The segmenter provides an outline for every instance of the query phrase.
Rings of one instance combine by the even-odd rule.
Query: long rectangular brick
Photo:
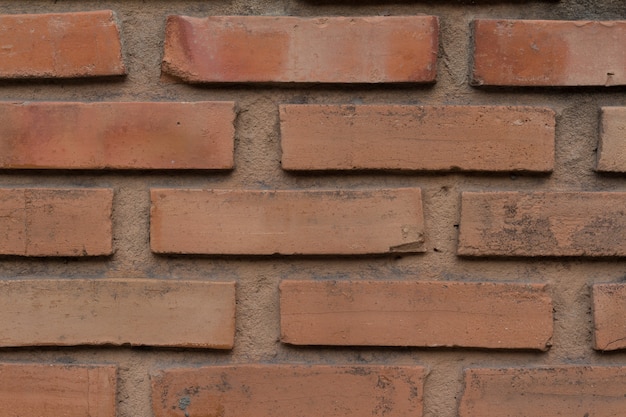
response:
[[[109,365],[65,365],[5,363],[0,365],[0,417],[31,417],[52,416],[75,417],[116,417],[116,367]]]
[[[112,207],[113,189],[16,189],[2,188],[0,192],[0,237],[0,254],[5,255],[34,256],[95,256],[110,255],[112,251]]]
[[[306,281],[283,281],[280,286],[281,337],[283,342],[300,345],[389,346],[422,346],[427,347],[452,346],[513,349],[517,348],[547,350],[552,334],[552,302],[543,284],[467,283],[454,282]]]
[[[49,14],[0,15],[0,78],[14,79],[25,78],[65,78],[124,75],[126,72],[123,60],[119,29],[113,12],[109,10],[103,11]]]
[[[530,20],[480,20],[473,21],[474,52],[473,57],[472,84],[478,85],[525,86],[613,86],[626,84],[626,51],[623,46],[626,42],[626,21],[552,21]]]
[[[534,193],[514,192],[464,192],[462,196],[458,254],[470,256],[588,256],[593,257],[626,256],[626,213],[623,208],[626,203],[626,193],[618,192],[538,192]]]
[[[606,351],[622,349],[626,348],[626,284],[595,284],[592,291],[593,295],[594,346],[594,349]]]
[[[514,417],[537,416],[547,417],[570,416],[616,417],[624,415],[626,407],[626,367],[570,366],[539,368],[468,369],[465,373],[465,389],[459,406],[459,417],[498,417],[507,416]]]
[[[604,172],[626,172],[626,107],[603,107],[601,110],[600,133],[600,137],[598,149],[597,171]]]
[[[434,82],[436,77],[436,61],[438,49],[438,18],[433,16],[322,17],[314,18],[259,16],[212,16],[204,19],[184,16],[169,16],[167,20],[162,70],[166,74],[191,83],[214,82],[301,82],[346,83],[421,82]]]
[[[0,346],[63,346],[86,345],[136,345],[210,348],[227,349],[233,347],[235,312],[235,283],[195,281],[134,279],[76,279],[66,280],[33,279],[29,280],[4,280],[0,282]]]
[[[421,192],[418,188],[389,189],[338,191],[292,191],[152,189],[151,227],[150,240],[153,252],[159,253],[268,255],[277,254],[363,254],[397,252],[424,252],[424,231]]]
[[[287,416],[310,417],[360,417],[364,416],[389,417],[422,416],[425,369],[417,366],[370,366],[243,365],[239,366],[214,366],[201,368],[169,369],[152,375],[152,396],[154,417],[198,417],[217,415],[224,417],[264,417]]]
[[[234,103],[230,102],[78,103],[6,103],[0,103],[0,168],[116,169],[233,169],[234,135]]]
[[[288,170],[336,170],[369,169],[441,171],[459,170],[468,171],[524,171],[551,172],[554,162],[555,112],[545,108],[490,106],[461,106],[337,105],[282,105],[280,111],[282,166]]]

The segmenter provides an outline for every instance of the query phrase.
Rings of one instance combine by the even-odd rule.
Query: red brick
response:
[[[155,417],[200,417],[218,415],[224,417],[264,417],[287,416],[312,417],[343,417],[382,416],[389,417],[422,416],[424,368],[416,366],[311,366],[276,365],[245,365],[241,366],[214,366],[202,368],[176,369],[167,370],[152,376],[152,403]]]
[[[157,253],[218,254],[242,254],[261,255],[284,254],[360,254],[398,252],[424,252],[424,231],[421,192],[418,188],[350,191],[285,191],[152,189],[151,230],[151,248]]]
[[[626,407],[626,367],[562,366],[541,368],[468,369],[465,372],[465,390],[460,404],[459,417],[499,417],[504,416],[517,417],[534,416],[551,417],[564,416],[613,417],[622,416]]]
[[[546,21],[524,20],[475,20],[474,25],[474,58],[472,80],[473,85],[532,86],[609,86],[626,85],[626,51],[623,46],[626,42],[626,21]]]
[[[110,255],[112,251],[112,227],[111,220],[113,191],[108,189],[13,189],[0,189],[0,236],[4,236],[0,243],[0,254],[5,255],[38,256],[93,256]]]
[[[601,113],[600,139],[598,149],[597,171],[606,172],[626,172],[626,107],[603,107]]]
[[[4,168],[119,169],[233,169],[234,131],[234,102],[204,102],[182,103],[167,102],[147,103],[49,103],[0,103],[0,167]]]
[[[314,18],[255,16],[213,16],[206,18],[170,16],[167,21],[162,72],[190,83],[215,82],[311,82],[344,83],[419,82],[434,82],[436,75],[436,61],[438,46],[438,18],[431,16],[322,17]]]
[[[626,348],[626,284],[597,284],[593,286],[593,308],[594,330],[594,349],[606,351],[622,349]]]
[[[66,78],[122,75],[126,73],[122,55],[119,29],[113,11],[102,11],[54,14],[0,15],[0,78]]]
[[[461,170],[468,171],[527,171],[548,172],[553,169],[554,160],[555,113],[546,108],[469,106],[413,106],[381,105],[375,106],[285,105],[280,107],[282,158],[282,168],[289,170],[330,170],[375,169],[439,171]]]
[[[299,345],[394,346],[454,346],[513,349],[520,348],[547,350],[552,334],[552,302],[545,290],[545,285],[447,282],[315,281],[283,281],[280,286],[281,336],[283,342]]]
[[[485,193],[465,192],[462,196],[458,254],[472,256],[588,256],[593,257],[626,256],[626,214],[622,208],[626,203],[626,193],[616,192],[542,192],[533,193],[511,192],[489,192]]]
[[[5,363],[0,365],[0,417],[31,417],[52,416],[75,417],[116,417],[116,367],[107,365],[62,365]]]
[[[224,283],[197,281],[132,279],[82,279],[60,280],[38,279],[34,280],[5,280],[0,282],[0,346],[63,346],[86,345],[140,345],[227,349],[233,347],[235,312],[235,282]]]

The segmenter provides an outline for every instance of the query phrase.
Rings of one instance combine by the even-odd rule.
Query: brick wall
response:
[[[480,0],[429,2],[267,0],[257,1],[0,1],[0,416],[311,417],[378,417],[623,416],[626,409],[626,181],[626,7],[623,0],[516,1]]]

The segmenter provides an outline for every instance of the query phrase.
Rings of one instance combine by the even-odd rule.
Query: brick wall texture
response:
[[[364,417],[622,417],[626,415],[626,3],[622,0],[456,0],[440,1],[186,0],[28,1],[0,0],[0,417]]]

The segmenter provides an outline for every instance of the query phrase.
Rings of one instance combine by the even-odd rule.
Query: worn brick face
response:
[[[110,255],[112,251],[112,224],[111,220],[113,191],[109,189],[16,189],[2,188],[0,192],[0,237],[0,254],[5,255],[36,256],[95,256]]]
[[[295,254],[357,254],[424,251],[424,231],[421,192],[418,188],[381,189],[362,191],[284,191],[152,189],[151,232],[151,248],[156,253],[284,255]]]
[[[0,368],[0,417],[30,417],[53,416],[76,417],[116,417],[116,367],[111,365],[70,365],[3,363]]]
[[[514,192],[463,192],[462,196],[458,254],[470,256],[590,256],[595,257],[626,256],[626,216],[623,207],[626,202],[626,194],[619,192],[538,192],[534,193]]]
[[[548,417],[566,416],[613,417],[621,416],[626,408],[626,369],[621,367],[571,366],[558,366],[541,368],[467,369],[465,373],[465,388],[459,409],[459,417],[543,416]]]
[[[290,170],[336,170],[369,169],[442,171],[458,170],[469,171],[527,171],[550,172],[554,163],[554,142],[555,116],[553,110],[527,107],[459,106],[409,106],[387,105],[370,106],[298,105],[282,105],[280,109],[282,160],[282,168]]]
[[[594,343],[594,348],[598,350],[608,351],[622,349],[626,348],[626,325],[625,321],[626,313],[626,284],[596,284],[592,286],[593,301]]]
[[[0,168],[115,169],[233,169],[234,135],[234,102],[199,102],[177,103],[173,102],[137,103],[0,103]]]
[[[238,366],[215,366],[200,368],[186,368],[165,370],[152,376],[152,403],[155,417],[199,417],[209,415],[220,415],[224,417],[268,417],[284,415],[306,417],[338,417],[385,416],[389,417],[422,416],[423,382],[426,373],[424,368],[417,366],[347,366],[261,365],[242,365]]]
[[[233,347],[235,318],[235,282],[227,283],[173,280],[121,279],[93,280],[83,279],[60,280],[38,279],[0,281],[0,346],[62,346],[85,345],[139,345],[226,349]]]
[[[473,22],[473,37],[474,41],[472,83],[476,85],[527,86],[613,86],[626,84],[626,53],[623,46],[626,42],[626,21],[602,21],[508,20],[495,20],[481,19]]]
[[[0,15],[0,78],[67,78],[123,75],[126,71],[122,56],[120,35],[113,11],[85,12],[49,14]]]
[[[436,75],[436,61],[438,45],[438,18],[431,16],[320,17],[314,18],[259,16],[213,16],[205,18],[170,16],[167,21],[163,63],[164,73],[192,83],[213,82],[295,82],[350,83],[415,82],[434,82]]]
[[[600,132],[598,151],[597,171],[604,172],[626,172],[626,107],[604,107],[601,109]]]
[[[299,345],[392,346],[457,346],[491,348],[522,348],[546,350],[552,334],[552,302],[543,285],[482,283],[438,282],[316,281],[299,281],[285,280],[280,285],[281,335],[283,342]]]

